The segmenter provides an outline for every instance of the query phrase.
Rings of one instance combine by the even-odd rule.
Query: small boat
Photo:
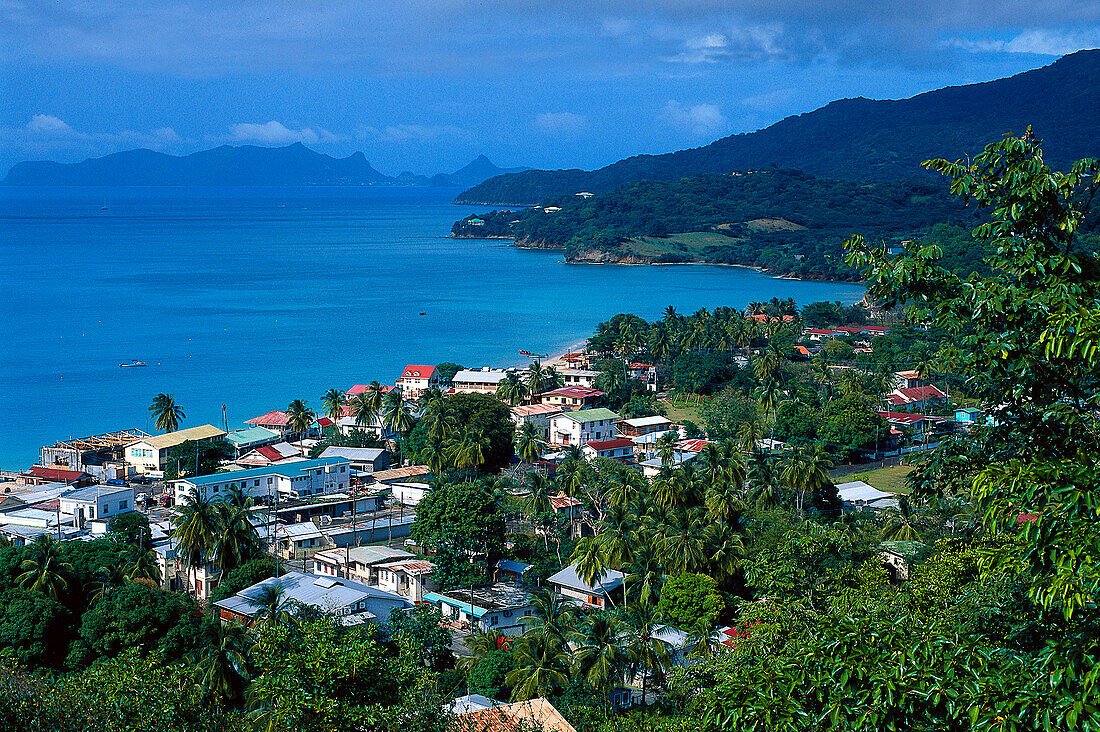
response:
[[[547,358],[549,354],[535,354],[525,350],[520,349],[519,353],[524,356],[537,359],[542,359]]]
[[[421,316],[425,316],[426,314],[426,312],[420,312],[419,315]]]
[[[133,358],[130,362],[119,363],[119,367],[143,367],[147,366],[147,363]]]

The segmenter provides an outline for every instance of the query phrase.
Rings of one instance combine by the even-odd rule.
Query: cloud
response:
[[[230,125],[229,129],[232,141],[241,142],[253,142],[268,145],[285,145],[297,142],[314,145],[338,140],[337,136],[321,128],[315,130],[311,128],[292,129],[288,128],[281,123],[273,120],[266,123],[241,123]]]
[[[727,128],[728,121],[718,106],[714,104],[698,104],[686,107],[677,101],[670,101],[665,108],[665,118],[673,125],[687,129],[690,134],[701,137],[714,135]]]
[[[584,130],[587,124],[587,120],[585,116],[569,112],[547,112],[537,115],[535,122],[537,128],[545,132],[556,134],[575,134]]]
[[[59,118],[52,115],[42,114],[35,114],[26,126],[26,130],[33,133],[38,133],[51,136],[65,136],[72,135],[74,132],[68,124]]]
[[[955,37],[946,40],[947,46],[975,53],[993,53],[1026,54],[1049,56],[1060,56],[1083,49],[1100,47],[1100,29],[1068,32],[1045,29],[1033,29],[1022,32],[1009,40],[993,39],[970,39]]]

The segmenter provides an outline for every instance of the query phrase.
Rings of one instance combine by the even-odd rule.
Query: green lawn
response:
[[[689,420],[700,426],[702,425],[702,419],[699,412],[699,408],[702,404],[690,404],[684,401],[681,401],[674,405],[666,401],[661,401],[660,404],[666,417],[676,423],[681,423],[685,420]]]
[[[862,481],[881,491],[902,495],[910,494],[910,489],[905,483],[905,478],[913,468],[905,465],[877,469],[862,473],[852,474],[835,479],[840,483],[856,481]]]
[[[673,234],[666,237],[636,237],[623,244],[623,249],[642,256],[650,256],[654,257],[669,253],[677,253],[686,255],[695,259],[702,259],[705,247],[727,245],[735,241],[729,237],[713,232],[689,232],[687,233]]]

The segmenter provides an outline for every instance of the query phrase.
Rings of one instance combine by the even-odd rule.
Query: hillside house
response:
[[[411,608],[412,604],[407,599],[386,591],[349,580],[308,574],[303,572],[290,572],[277,578],[270,578],[242,590],[230,597],[214,603],[221,622],[235,621],[249,626],[263,608],[263,599],[268,591],[273,588],[280,590],[285,598],[279,608],[292,610],[297,606],[310,606],[333,618],[341,625],[388,624],[391,611]]]
[[[205,442],[224,436],[226,432],[208,424],[164,434],[145,437],[126,446],[125,451],[125,460],[140,474],[156,477],[163,477],[168,453],[171,448],[188,441]]]
[[[502,369],[492,369],[488,367],[477,369],[465,369],[458,371],[452,379],[453,388],[455,393],[476,393],[495,394],[500,384],[511,371]]]
[[[582,452],[587,460],[593,460],[597,458],[608,458],[623,461],[633,460],[634,454],[634,443],[628,438],[617,438],[612,440],[594,441],[586,443],[582,448]]]
[[[598,371],[579,369],[564,369],[559,372],[562,379],[562,384],[567,387],[576,386],[587,388],[595,388],[595,383],[599,375]]]
[[[285,435],[290,432],[289,419],[287,412],[280,410],[274,410],[254,418],[245,421],[245,424],[255,427],[260,427]]]
[[[483,631],[494,631],[511,636],[518,636],[524,631],[523,618],[533,615],[533,602],[531,593],[515,585],[498,582],[493,584],[451,590],[444,592],[429,592],[424,595],[424,600],[437,606],[445,619],[462,624],[468,624]]]
[[[589,442],[614,439],[615,423],[621,419],[620,415],[606,408],[597,408],[563,413],[551,418],[549,441],[551,445],[562,446],[576,445],[581,446]]]
[[[432,387],[438,388],[440,383],[435,367],[430,365],[407,365],[395,385],[401,390],[403,399],[415,400],[419,398],[422,393]]]
[[[673,429],[673,423],[666,417],[659,415],[654,416],[626,419],[619,422],[617,426],[619,435],[626,437],[639,437],[654,433],[662,433]]]
[[[170,482],[176,504],[180,503],[186,495],[200,490],[207,498],[223,495],[231,489],[239,489],[254,499],[269,501],[278,492],[281,497],[294,498],[346,492],[350,483],[350,465],[348,460],[341,458],[320,458],[273,465],[266,467],[182,478]]]
[[[603,404],[607,393],[594,389],[577,386],[568,386],[541,393],[538,396],[540,403],[546,405],[556,406],[562,409],[571,410],[592,408]]]
[[[572,564],[546,579],[546,583],[554,593],[588,607],[606,607],[616,604],[621,604],[622,586],[625,574],[617,570],[607,569],[594,586],[581,579],[577,573],[577,564]]]

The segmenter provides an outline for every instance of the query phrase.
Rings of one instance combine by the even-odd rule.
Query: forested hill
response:
[[[943,181],[857,183],[817,178],[794,170],[764,169],[752,173],[696,176],[672,182],[644,181],[625,185],[612,192],[584,198],[573,195],[551,198],[548,206],[516,211],[492,212],[458,221],[451,232],[457,237],[513,236],[520,246],[565,249],[568,261],[643,263],[709,262],[760,266],[776,273],[831,279],[855,278],[858,274],[842,262],[841,242],[857,231],[869,237],[898,240],[922,236],[938,224],[973,225],[980,213],[950,196]]]
[[[836,101],[815,111],[787,118],[757,132],[730,136],[700,148],[664,154],[634,156],[594,171],[568,170],[523,172],[495,177],[461,194],[455,202],[501,205],[531,205],[545,202],[554,196],[584,191],[605,192],[636,180],[674,180],[691,175],[754,169],[772,165],[799,169],[813,175],[852,180],[906,180],[922,175],[918,164],[931,157],[956,158],[979,152],[988,141],[1007,133],[1021,134],[1029,124],[1043,141],[1046,162],[1060,168],[1082,157],[1100,156],[1100,73],[1100,49],[1070,54],[1048,66],[999,80],[932,91],[904,100],[878,101],[859,98]]]

